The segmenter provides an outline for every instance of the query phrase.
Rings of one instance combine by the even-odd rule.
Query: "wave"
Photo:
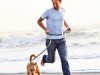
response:
[[[100,31],[95,29],[96,30],[78,29],[73,29],[71,33],[66,34],[66,39],[68,47],[68,59],[72,69],[70,70],[73,72],[95,72],[100,71],[100,67],[98,67],[100,62],[99,63],[100,55]],[[1,35],[0,38],[0,61],[1,65],[0,65],[1,67],[3,63],[7,65],[8,66],[10,65],[7,63],[11,62],[10,64],[14,63],[19,64],[21,62],[23,63],[20,65],[26,64],[24,65],[25,67],[27,62],[29,61],[29,56],[32,52],[33,53],[39,54],[45,47],[45,34],[40,34],[42,33],[37,32],[37,34],[31,32],[27,32],[25,33],[21,33],[23,34],[19,33],[15,34],[14,32],[14,34],[4,35],[3,36],[0,34]],[[59,57],[60,56],[56,55],[57,61],[55,64],[56,65],[60,65],[58,64],[59,62]],[[37,61],[41,62],[40,61],[42,57],[42,56],[43,55],[39,56],[40,57],[35,60]],[[54,72],[59,71],[58,66],[57,68],[58,70],[55,71],[48,70],[49,73],[50,71],[50,73],[54,71]],[[41,71],[43,72],[47,72],[47,71],[48,65],[47,68]],[[96,65],[95,67],[91,64],[95,64]],[[49,65],[50,67],[52,66],[50,65]],[[79,67],[76,66],[80,65],[79,66]],[[53,67],[54,68],[56,68],[57,67]],[[9,68],[12,66],[8,67]],[[26,63],[24,62],[26,61]],[[83,66],[84,64],[84,68]],[[3,71],[2,69],[1,71]],[[16,70],[15,72],[17,72]],[[12,73],[12,70],[11,71]]]
[[[65,35],[69,37],[69,38],[72,37],[86,37],[84,38],[89,37],[93,37],[100,36],[100,32],[91,32],[79,31],[74,31],[68,34]]]
[[[12,48],[19,47],[32,46],[34,44],[41,43],[41,42],[44,38],[42,35],[41,38],[39,34],[39,36],[34,36],[33,32],[32,34],[31,32],[29,36],[29,33],[25,33],[27,34],[19,35],[12,35],[4,36],[0,38],[0,47],[5,48]]]
[[[83,43],[71,42],[69,46],[68,44],[69,47],[75,47],[73,46],[81,47],[88,46],[92,45],[90,46],[95,45],[100,45],[100,42],[97,42],[93,41],[88,43],[86,42],[87,43]]]
[[[0,34],[1,35],[0,38],[0,48],[8,48],[23,47],[29,47],[35,45],[33,44],[37,45],[36,44],[44,43],[45,45],[45,37],[46,35],[42,33],[38,32],[26,32],[24,33],[14,33],[6,35],[4,35]],[[68,46],[81,46],[92,45],[93,44],[100,45],[100,40],[99,42],[100,38],[100,31],[97,29],[91,30],[93,29],[88,30],[90,29],[83,29],[79,28],[81,29],[73,29],[71,33],[66,33],[66,40],[71,44]]]

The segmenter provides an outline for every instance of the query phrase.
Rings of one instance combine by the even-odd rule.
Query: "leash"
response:
[[[37,58],[39,56],[44,52],[45,52],[48,47],[49,47],[51,43],[51,38],[50,41],[47,47],[40,53],[35,57],[33,57],[35,58],[31,60],[33,60]]]
[[[40,53],[35,57],[31,60],[33,60],[40,56],[43,52],[45,52],[48,47],[49,47],[51,43],[51,38],[50,41],[47,47]],[[53,35],[58,36],[63,34],[50,34],[48,35]],[[64,34],[68,31],[66,30],[62,33]]]

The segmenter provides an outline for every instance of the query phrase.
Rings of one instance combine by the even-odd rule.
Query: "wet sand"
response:
[[[85,73],[76,72],[78,73],[71,73],[71,75],[100,75],[100,73],[91,72],[87,73],[83,72]],[[0,73],[0,75],[28,75],[25,73]],[[41,73],[41,75],[62,75],[64,74],[56,73]]]

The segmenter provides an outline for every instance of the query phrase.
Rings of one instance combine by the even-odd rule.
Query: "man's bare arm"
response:
[[[45,20],[40,17],[37,22],[38,24],[45,32],[47,35],[49,32],[47,28],[46,28],[42,22],[43,20]]]
[[[71,29],[68,25],[66,21],[64,19],[64,25],[66,28],[69,33],[71,30]]]

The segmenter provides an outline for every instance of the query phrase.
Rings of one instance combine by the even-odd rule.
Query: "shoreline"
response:
[[[100,75],[100,72],[72,72],[71,75]],[[0,73],[0,75],[28,75],[25,73]],[[61,73],[42,73],[39,75],[64,75]]]

